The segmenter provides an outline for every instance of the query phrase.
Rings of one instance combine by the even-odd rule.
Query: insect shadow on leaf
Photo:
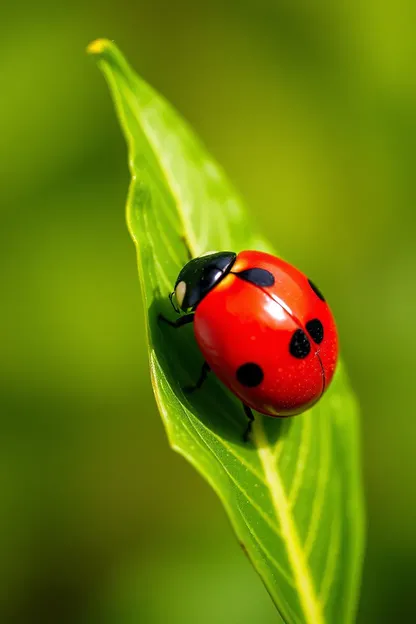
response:
[[[192,324],[176,330],[166,324],[159,321],[160,314],[169,319],[175,320],[169,298],[155,292],[155,298],[148,310],[151,339],[156,355],[167,375],[172,388],[178,399],[184,406],[188,406],[192,412],[196,412],[203,425],[218,435],[240,445],[250,448],[250,442],[244,442],[243,434],[247,425],[247,420],[241,402],[216,378],[214,374],[210,373],[202,388],[192,393],[188,393],[183,390],[196,383],[198,374],[203,364],[203,358],[196,344]],[[283,436],[287,431],[287,427],[282,427],[280,423],[275,423],[273,437],[279,438],[279,431]],[[255,418],[265,418],[265,420],[273,420],[262,416],[256,412]]]

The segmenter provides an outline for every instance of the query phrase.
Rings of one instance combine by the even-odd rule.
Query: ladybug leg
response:
[[[243,408],[246,415],[248,419],[248,423],[245,431],[243,435],[243,440],[244,442],[248,442],[250,437],[250,434],[252,430],[252,424],[255,419],[252,411],[250,407],[243,403]]]
[[[189,323],[192,323],[194,320],[194,314],[187,314],[181,317],[175,321],[170,321],[168,318],[161,314],[158,315],[158,320],[163,322],[171,326],[171,327],[178,328]]]
[[[187,394],[191,394],[193,392],[198,389],[200,389],[207,377],[211,369],[207,362],[204,362],[201,371],[200,376],[198,380],[195,385],[191,386],[187,386],[183,388],[183,392]]]

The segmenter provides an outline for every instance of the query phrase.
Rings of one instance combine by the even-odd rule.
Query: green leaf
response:
[[[171,446],[189,460],[210,483],[224,504],[240,543],[258,572],[284,621],[314,624],[351,622],[354,618],[360,581],[363,541],[363,511],[359,461],[357,407],[341,363],[329,391],[313,409],[292,419],[281,420],[257,416],[251,441],[245,445],[240,439],[246,423],[239,403],[212,375],[200,393],[187,397],[180,388],[194,381],[202,362],[190,326],[177,330],[157,324],[157,314],[161,311],[170,316],[172,312],[167,299],[179,271],[187,260],[186,243],[194,256],[209,250],[271,249],[267,241],[258,234],[240,199],[222,171],[184,121],[166,101],[134,73],[114,44],[106,40],[96,40],[87,49],[93,54],[108,83],[128,146],[132,179],[127,204],[128,226],[137,248],[139,274],[148,320],[150,370],[156,398]]]

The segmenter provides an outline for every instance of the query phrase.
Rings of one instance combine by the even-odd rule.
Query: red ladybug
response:
[[[180,272],[170,298],[173,305],[173,296],[181,310],[188,313],[173,322],[161,316],[161,320],[177,328],[193,321],[196,340],[205,359],[200,378],[192,389],[200,388],[210,369],[242,402],[250,423],[244,437],[249,435],[253,418],[251,408],[272,417],[286,417],[301,413],[317,402],[328,386],[334,374],[338,352],[337,331],[331,311],[317,287],[301,272],[286,262],[272,255],[256,251],[242,251],[238,255],[232,252],[211,252],[188,262]]]

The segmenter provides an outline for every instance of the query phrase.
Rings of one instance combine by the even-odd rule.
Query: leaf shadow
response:
[[[177,328],[173,328],[158,319],[159,313],[172,320],[178,319],[167,298],[162,298],[158,292],[148,309],[151,341],[157,358],[178,401],[195,415],[201,423],[216,435],[242,447],[249,451],[254,449],[253,444],[242,439],[247,425],[247,421],[241,402],[221,382],[213,373],[209,374],[201,389],[187,395],[182,388],[195,383],[199,376],[204,361],[195,339],[192,324]],[[289,433],[291,419],[269,418],[255,412],[255,419],[262,418],[269,443],[273,445]]]

